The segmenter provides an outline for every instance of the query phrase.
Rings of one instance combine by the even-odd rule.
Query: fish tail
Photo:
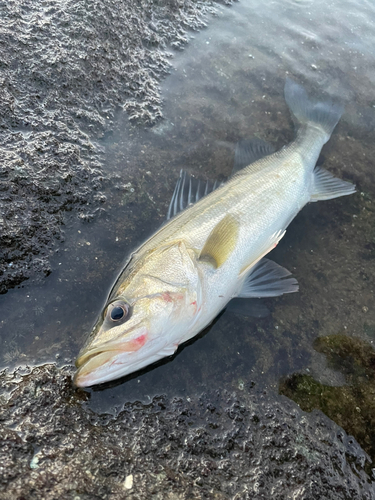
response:
[[[322,102],[310,100],[304,88],[287,77],[284,92],[286,102],[295,120],[298,125],[311,125],[316,129],[320,129],[322,133],[325,137],[324,142],[328,141],[343,112],[343,106],[328,100]]]

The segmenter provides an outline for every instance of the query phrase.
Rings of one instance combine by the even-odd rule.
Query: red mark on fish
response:
[[[141,335],[135,339],[134,339],[133,343],[134,342],[140,346],[140,347],[144,345],[146,341],[147,335],[145,334],[143,335]]]
[[[140,349],[146,343],[147,339],[147,333],[145,333],[123,344],[123,345],[119,350],[119,351],[126,352],[134,352]]]
[[[168,292],[165,292],[161,294],[161,298],[162,297],[164,301],[168,302],[172,302],[172,300],[173,300]]]
[[[194,314],[196,313],[197,309],[197,301],[194,301],[189,304],[194,307]]]

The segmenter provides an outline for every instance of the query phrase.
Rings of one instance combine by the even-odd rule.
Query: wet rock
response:
[[[155,397],[150,404],[127,403],[117,415],[98,415],[87,409],[84,403],[89,394],[72,388],[69,368],[58,370],[54,365],[45,365],[24,375],[3,373],[1,377],[2,403],[0,407],[0,498],[93,498],[118,499],[125,498],[144,499],[154,498],[281,499],[375,499],[375,490],[364,470],[369,460],[356,441],[320,412],[305,414],[290,400],[262,392],[248,386],[238,393],[225,391],[208,391],[198,396],[178,398]]]
[[[280,385],[280,393],[289,397],[298,403],[303,410],[311,412],[314,408],[321,410],[356,438],[363,448],[370,456],[373,461],[375,460],[375,437],[374,433],[375,423],[375,352],[370,343],[358,338],[354,338],[341,334],[322,337],[318,337],[314,344],[316,350],[326,355],[330,367],[343,373],[345,377],[346,384],[338,387],[323,384],[316,380],[312,376],[304,374],[294,374],[285,379]]]
[[[83,220],[90,220],[105,200],[100,192],[105,178],[103,167],[105,150],[102,141],[112,130],[115,115],[122,107],[134,124],[154,124],[162,115],[162,105],[158,83],[169,72],[171,55],[164,50],[169,47],[181,48],[187,41],[187,29],[197,30],[205,25],[202,15],[213,10],[212,2],[178,1],[127,1],[97,0],[87,5],[85,1],[66,2],[46,1],[41,4],[26,0],[2,3],[0,25],[3,42],[0,46],[0,138],[2,147],[0,153],[0,222],[1,240],[0,265],[0,294],[30,277],[43,277],[51,272],[49,258],[57,241],[63,238],[62,226],[67,212],[73,211]]]

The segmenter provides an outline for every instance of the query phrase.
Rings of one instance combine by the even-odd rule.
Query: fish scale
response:
[[[315,166],[322,147],[328,140],[342,113],[342,108],[335,103],[310,100],[302,87],[288,79],[285,88],[285,97],[297,126],[296,140],[276,152],[262,141],[245,141],[235,149],[238,165],[233,176],[224,184],[195,182],[185,173],[181,172],[168,212],[169,221],[134,252],[112,289],[109,299],[76,363],[78,369],[74,379],[77,386],[83,387],[105,382],[127,375],[174,353],[180,344],[194,337],[213,320],[232,298],[270,297],[298,291],[298,285],[287,270],[263,257],[279,243],[292,219],[307,202],[333,198],[353,193],[355,189],[352,184],[335,178],[328,172]],[[192,200],[198,200],[194,205],[188,205]]]

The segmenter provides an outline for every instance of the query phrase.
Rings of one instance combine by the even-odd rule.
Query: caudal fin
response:
[[[343,112],[343,107],[340,105],[331,101],[326,101],[322,102],[310,100],[305,90],[302,86],[287,78],[284,91],[286,102],[293,116],[298,124],[310,124],[322,130],[326,136],[326,141],[328,140],[340,118]]]

